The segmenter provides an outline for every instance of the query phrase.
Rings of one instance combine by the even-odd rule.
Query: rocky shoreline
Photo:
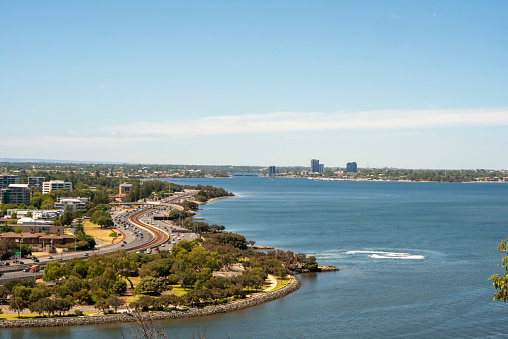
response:
[[[297,290],[301,287],[301,281],[292,275],[288,284],[276,290],[262,293],[257,293],[246,299],[241,299],[227,304],[208,306],[200,308],[194,308],[179,310],[156,312],[139,313],[140,318],[148,320],[156,320],[182,318],[203,316],[215,314],[225,313],[250,307],[283,297]],[[66,326],[87,325],[122,322],[131,322],[136,321],[136,317],[129,313],[124,313],[120,314],[106,315],[101,316],[63,317],[32,319],[8,320],[0,321],[0,328],[10,328]]]

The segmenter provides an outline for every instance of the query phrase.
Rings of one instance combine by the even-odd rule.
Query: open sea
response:
[[[508,305],[493,301],[495,290],[489,277],[502,271],[497,267],[503,255],[495,249],[501,240],[508,237],[508,183],[430,183],[319,181],[303,179],[253,177],[233,177],[221,179],[176,179],[171,182],[186,184],[210,184],[235,193],[238,197],[218,200],[204,206],[197,216],[209,223],[223,224],[228,230],[240,233],[256,243],[316,256],[320,264],[334,265],[340,268],[339,272],[298,275],[303,285],[299,290],[281,299],[236,312],[216,316],[156,322],[170,338],[196,338],[206,329],[209,338],[503,338],[508,336]],[[116,324],[95,326],[1,330],[0,338],[121,338],[121,330],[127,338],[134,324]]]

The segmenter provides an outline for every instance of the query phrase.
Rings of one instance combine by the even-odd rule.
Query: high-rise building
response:
[[[43,183],[43,189],[42,194],[46,194],[52,191],[52,190],[65,189],[71,191],[72,191],[72,183],[70,182],[65,182],[62,180],[51,180],[51,181]]]
[[[351,163],[347,163],[346,170],[347,173],[357,173],[357,163],[355,162],[349,162]]]
[[[314,173],[319,173],[319,166],[320,168],[319,160],[315,159],[311,159],[311,172]]]
[[[28,186],[31,187],[42,187],[45,180],[45,178],[43,177],[28,177]]]
[[[4,189],[8,187],[11,184],[20,184],[20,177],[15,175],[12,175],[4,174],[0,176],[0,182],[1,186],[0,188]]]
[[[2,204],[21,204],[30,205],[30,199],[31,193],[30,189],[27,184],[11,184],[6,188],[1,190],[0,198]]]
[[[133,185],[128,183],[124,183],[119,185],[119,195],[125,195],[129,193],[132,188]]]
[[[318,159],[311,159],[311,172],[314,173],[324,173],[324,164],[320,164]]]
[[[268,176],[273,177],[271,176],[276,176],[276,173],[275,166],[269,166],[268,169]]]

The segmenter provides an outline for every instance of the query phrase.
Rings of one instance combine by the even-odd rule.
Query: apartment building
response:
[[[30,205],[30,199],[31,193],[30,189],[27,184],[10,184],[7,188],[1,189],[0,198],[2,204],[21,204]]]
[[[48,182],[43,182],[43,189],[42,193],[45,194],[49,193],[54,190],[62,189],[66,189],[67,190],[72,191],[72,183],[70,182],[65,182],[62,180],[52,180]]]

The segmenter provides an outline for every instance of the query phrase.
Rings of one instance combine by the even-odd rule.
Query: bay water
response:
[[[323,181],[296,178],[232,177],[208,179],[173,179],[169,181],[181,184],[209,184],[235,193],[237,197],[218,200],[205,205],[196,215],[209,223],[223,224],[230,231],[237,232],[259,244],[314,255],[320,264],[336,265],[341,271],[298,275],[303,284],[299,290],[281,299],[236,312],[221,315],[189,319],[168,320],[156,322],[170,338],[190,338],[206,331],[209,338],[422,338],[451,337],[470,338],[505,337],[508,333],[508,323],[504,322],[508,305],[493,301],[495,290],[488,278],[502,270],[497,267],[503,255],[495,249],[498,243],[508,236],[508,185],[504,183],[425,183],[391,182]],[[0,338],[109,338],[121,336],[121,330],[128,338],[134,324],[110,324],[78,327],[2,330]]]

